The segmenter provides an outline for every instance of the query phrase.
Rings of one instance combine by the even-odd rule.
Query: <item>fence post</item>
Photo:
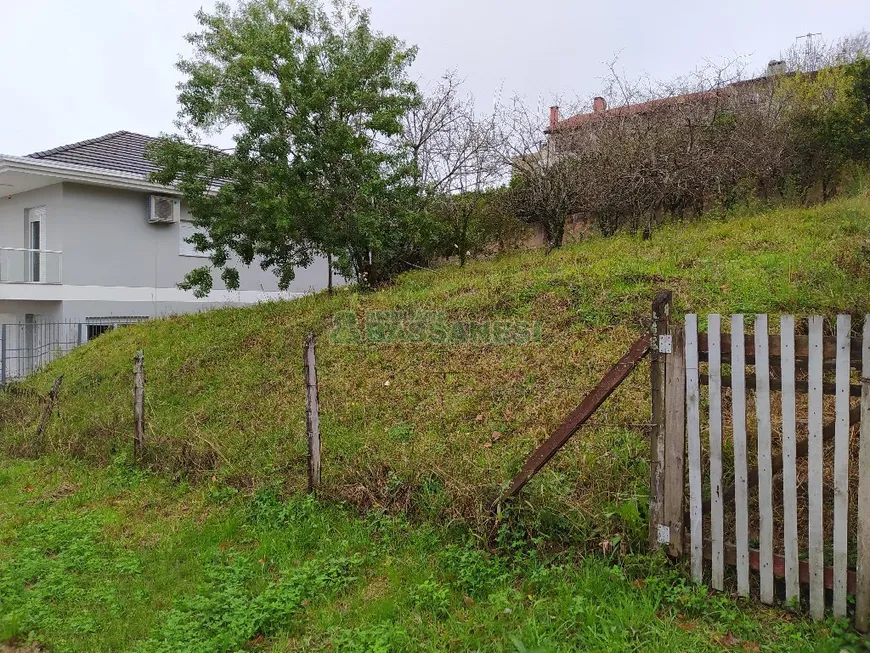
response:
[[[669,319],[672,302],[672,291],[662,290],[655,297],[652,304],[651,337],[650,341],[651,355],[651,396],[652,424],[650,440],[650,480],[649,545],[652,550],[663,544],[669,543],[660,535],[659,527],[663,522],[665,439],[665,393],[667,354],[661,352],[659,346],[659,335],[669,335]]]
[[[144,409],[145,389],[145,381],[144,354],[142,350],[138,350],[134,357],[134,429],[133,452],[134,462],[139,462],[143,459],[145,440],[145,413]]]
[[[862,346],[861,400],[860,425],[858,500],[857,505],[857,547],[855,619],[856,630],[863,633],[870,631],[870,313],[864,319]]]
[[[306,338],[304,345],[304,375],[306,387],[306,418],[308,453],[308,493],[316,493],[319,488],[321,479],[321,448],[319,424],[319,404],[315,348],[315,335],[311,332]]]
[[[3,323],[0,327],[0,389],[5,390],[7,377],[7,325]]]
[[[685,339],[684,330],[680,327],[671,327],[671,351],[667,357],[667,363],[665,394],[665,438],[663,520],[669,530],[669,541],[668,554],[674,558],[683,555],[684,523],[685,465],[686,435],[686,390]]]
[[[40,440],[46,429],[55,407],[64,375],[57,377],[47,398],[36,434],[37,443]]]

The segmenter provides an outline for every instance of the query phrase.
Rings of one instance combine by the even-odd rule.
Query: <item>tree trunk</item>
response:
[[[565,220],[557,218],[552,220],[547,220],[544,225],[545,227],[545,235],[547,239],[547,253],[548,253],[562,246],[565,229]]]

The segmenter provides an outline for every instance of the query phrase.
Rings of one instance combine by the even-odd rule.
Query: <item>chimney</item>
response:
[[[559,121],[560,119],[560,111],[558,106],[550,106],[550,116],[549,125],[550,129],[554,129]]]
[[[770,60],[767,66],[766,76],[771,77],[782,74],[786,73],[786,62],[781,60]]]
[[[606,110],[607,106],[605,99],[602,97],[598,96],[593,99],[593,113],[600,113]]]

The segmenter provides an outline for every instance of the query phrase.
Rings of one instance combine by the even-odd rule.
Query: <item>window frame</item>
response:
[[[184,239],[198,232],[202,232],[202,228],[196,226],[192,220],[187,220],[181,219],[178,224],[179,256],[191,258],[201,258],[206,259],[211,257],[210,252],[205,252],[197,251],[192,243],[188,242]],[[190,229],[190,233],[185,235],[185,229]]]

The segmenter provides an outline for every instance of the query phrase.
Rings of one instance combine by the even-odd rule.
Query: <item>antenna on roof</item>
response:
[[[806,68],[808,71],[817,70],[818,66],[816,60],[816,53],[813,47],[813,41],[814,37],[823,35],[820,31],[819,33],[808,33],[804,35],[800,35],[795,38],[795,40],[806,39],[806,47],[805,58]]]

